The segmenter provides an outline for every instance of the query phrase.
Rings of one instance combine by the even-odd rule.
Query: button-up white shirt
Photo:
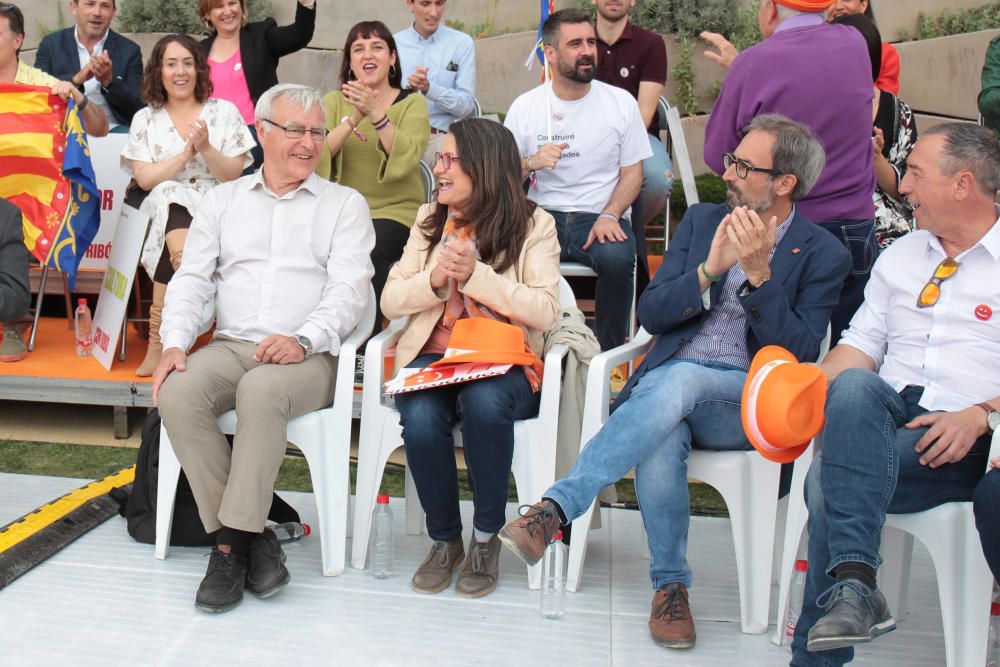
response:
[[[92,76],[84,83],[83,91],[90,102],[101,108],[108,120],[109,128],[113,128],[119,125],[113,113],[102,92],[101,85],[97,78]],[[100,55],[104,50],[106,41],[110,31],[106,31],[104,35],[97,43],[91,53],[79,40],[78,30],[74,28],[74,35],[76,42],[81,70],[89,62],[92,56]]]
[[[181,267],[169,283],[160,330],[164,347],[190,348],[196,337],[206,303],[214,296],[216,305],[216,334],[256,343],[273,334],[302,335],[309,339],[315,352],[338,353],[342,339],[354,329],[367,304],[370,282],[374,272],[370,256],[375,240],[369,209],[364,198],[356,191],[311,175],[297,188],[279,197],[265,186],[261,171],[218,186],[206,193],[192,221]]]
[[[840,342],[857,348],[875,361],[881,377],[897,391],[910,384],[925,387],[919,404],[927,410],[956,411],[1000,395],[1000,225],[999,221],[973,246],[953,259],[961,263],[957,272],[941,284],[941,293],[936,306],[917,308],[918,296],[940,262],[947,257],[937,237],[927,231],[919,230],[900,238],[885,250],[875,264],[865,292],[865,299]]]

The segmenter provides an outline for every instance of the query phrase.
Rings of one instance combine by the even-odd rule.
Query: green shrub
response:
[[[725,203],[727,192],[725,182],[719,177],[713,174],[703,174],[695,178],[695,183],[700,203]],[[688,207],[682,183],[680,178],[676,178],[673,187],[670,200],[671,220],[678,221],[682,218]]]
[[[918,18],[918,25],[916,39],[927,39],[992,29],[1000,28],[1000,2],[993,2],[980,7],[954,11],[944,10],[939,13],[931,15],[920,14]]]
[[[693,68],[693,55],[694,47],[688,37],[684,36],[679,39],[677,53],[670,71],[670,79],[673,83],[675,92],[675,103],[681,115],[693,115],[698,111],[699,105],[695,90],[695,76]]]
[[[194,35],[208,34],[197,12],[197,3],[193,0],[125,0],[119,4],[118,20],[122,32],[151,33],[186,33]],[[270,0],[248,0],[249,18],[251,22],[261,20],[269,16],[271,12]]]
[[[741,50],[761,40],[757,19],[758,0],[636,0],[635,6],[629,13],[630,21],[639,26],[661,34],[695,38],[704,30],[723,34]],[[593,15],[595,10],[591,0],[576,0],[576,7],[589,11]]]

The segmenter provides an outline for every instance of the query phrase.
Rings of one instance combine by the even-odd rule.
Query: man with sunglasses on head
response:
[[[263,94],[255,107],[256,127],[263,150],[263,169],[207,192],[191,224],[183,263],[170,282],[164,303],[161,330],[164,351],[153,377],[153,395],[174,450],[188,478],[206,531],[218,536],[195,600],[196,609],[211,612],[224,612],[241,602],[245,586],[261,598],[273,596],[290,581],[284,555],[274,533],[263,529],[271,503],[274,482],[284,456],[288,420],[331,405],[338,352],[342,340],[355,328],[366,306],[374,270],[370,259],[375,237],[367,203],[358,192],[318,177],[315,173],[327,132],[320,91],[300,85],[279,84]],[[198,335],[206,302],[215,298],[217,327],[211,342],[187,356]],[[216,416],[235,407],[239,417],[232,451],[218,426]]]
[[[918,229],[885,250],[874,266],[863,303],[837,347],[827,355],[822,365],[830,380],[821,453],[812,465],[805,485],[809,513],[809,566],[802,613],[796,626],[791,664],[797,667],[843,665],[853,658],[853,646],[895,629],[895,620],[876,584],[881,530],[887,513],[914,513],[953,501],[970,501],[977,492],[977,514],[986,549],[995,566],[1000,555],[1000,537],[993,525],[1000,514],[996,474],[991,474],[980,491],[975,491],[985,471],[992,432],[1000,423],[1000,231],[995,197],[1000,186],[1000,148],[992,131],[963,122],[938,125],[924,132],[907,160],[908,170],[899,187],[913,208]]]
[[[782,345],[802,360],[816,360],[849,263],[848,253],[832,235],[803,218],[796,205],[817,180],[825,162],[823,146],[809,128],[781,116],[765,115],[753,120],[741,144],[724,157],[728,197],[725,205],[700,204],[689,208],[668,248],[664,262],[639,302],[639,320],[657,339],[619,396],[610,419],[582,451],[574,468],[543,495],[543,500],[501,530],[500,539],[528,564],[536,563],[559,528],[585,513],[599,492],[635,467],[636,488],[650,549],[650,576],[654,594],[648,626],[654,641],[668,648],[692,648],[696,631],[687,598],[693,575],[686,559],[689,508],[686,461],[692,446],[713,450],[750,450],[741,422],[740,405],[751,357],[765,345]]]

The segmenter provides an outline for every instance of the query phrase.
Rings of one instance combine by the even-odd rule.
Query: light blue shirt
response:
[[[469,35],[441,24],[429,38],[423,38],[412,26],[394,35],[398,52],[402,76],[402,85],[408,88],[407,81],[417,66],[427,67],[429,87],[425,95],[428,103],[430,126],[438,130],[447,131],[453,121],[472,116],[475,110],[475,91],[476,75],[475,52],[473,41]]]

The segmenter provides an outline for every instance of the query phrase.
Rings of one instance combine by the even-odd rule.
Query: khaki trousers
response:
[[[161,416],[174,450],[190,483],[205,530],[210,533],[223,526],[251,532],[263,531],[271,503],[274,483],[284,456],[287,440],[287,424],[290,419],[331,405],[336,374],[336,358],[329,354],[317,354],[296,365],[259,364],[253,357],[257,344],[221,337],[188,356],[186,371],[171,373],[160,389],[158,403]],[[217,416],[235,407],[238,417],[233,449],[217,425]]]

